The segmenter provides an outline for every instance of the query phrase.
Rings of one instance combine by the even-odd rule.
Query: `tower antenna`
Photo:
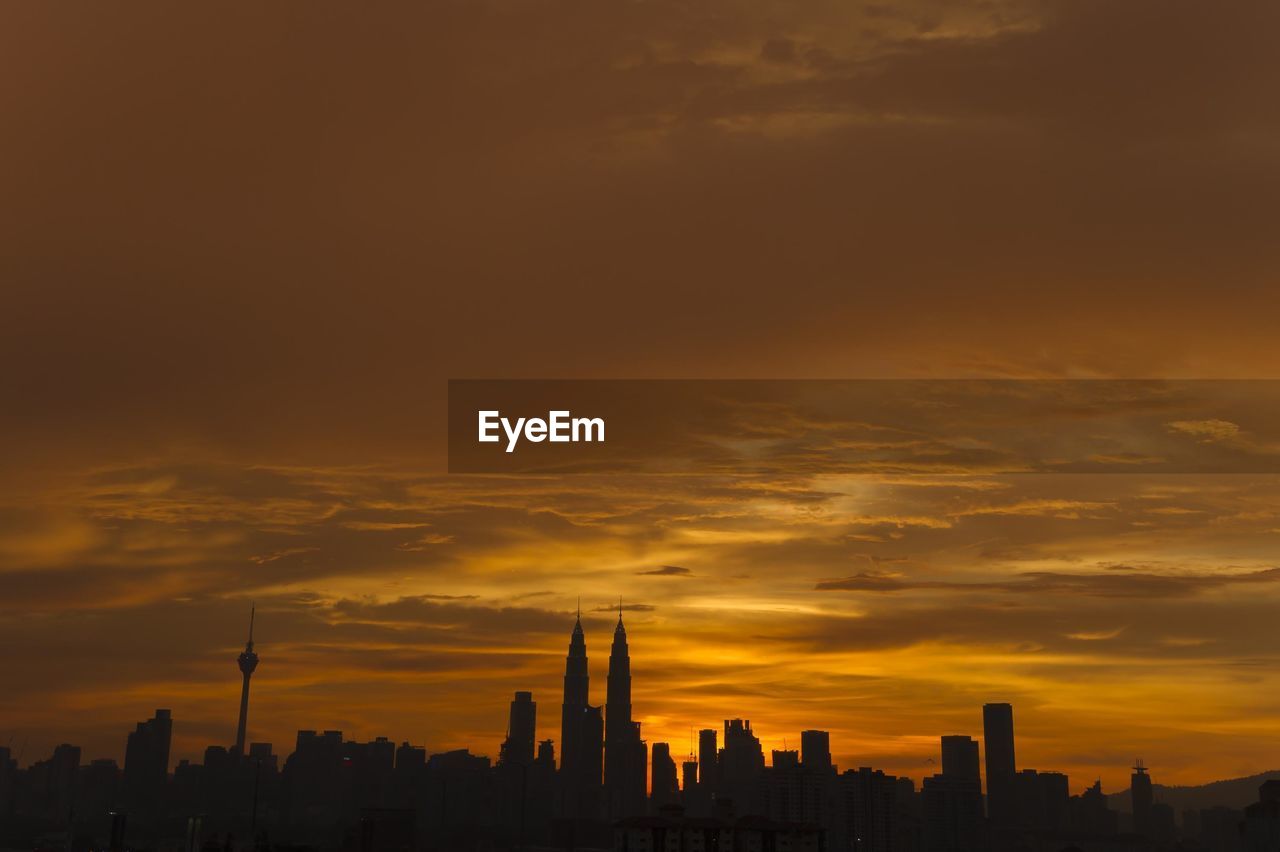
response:
[[[238,666],[243,677],[241,698],[239,715],[234,753],[237,760],[243,756],[247,731],[247,721],[250,685],[250,680],[259,662],[259,656],[254,652],[253,633],[256,611],[256,604],[252,604],[251,609],[251,614],[248,639],[244,650],[237,658]]]

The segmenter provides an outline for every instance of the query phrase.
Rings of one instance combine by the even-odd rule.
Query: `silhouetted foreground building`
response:
[[[630,657],[620,603],[618,621],[615,629],[609,660],[605,714],[605,756],[604,779],[606,802],[606,814],[611,820],[645,813],[646,773],[647,756],[645,744],[641,737],[640,724],[632,719]]]
[[[169,764],[174,721],[169,710],[158,710],[127,736],[123,771],[112,759],[82,763],[78,746],[60,744],[48,758],[21,769],[8,748],[0,748],[0,848],[115,849],[332,849],[388,852],[552,848],[571,850],[613,847],[630,852],[1153,852],[1280,852],[1280,781],[1262,785],[1259,802],[1242,812],[1217,808],[1185,813],[1179,831],[1169,806],[1159,803],[1147,768],[1138,761],[1131,782],[1132,817],[1111,810],[1098,782],[1073,798],[1065,774],[1016,767],[1012,706],[988,703],[982,714],[987,789],[984,793],[978,740],[959,734],[940,737],[941,772],[915,783],[867,766],[842,770],[834,763],[827,731],[803,730],[799,750],[774,750],[769,761],[748,719],[726,719],[722,731],[705,728],[679,770],[668,743],[654,743],[649,753],[633,715],[630,649],[620,610],[610,651],[605,706],[591,705],[586,638],[580,617],[573,624],[566,661],[560,721],[560,760],[553,739],[537,740],[537,704],[529,691],[515,691],[497,763],[462,749],[428,755],[426,748],[382,737],[366,742],[347,740],[339,730],[301,730],[282,764],[269,743],[246,743],[249,681],[258,664],[252,633],[238,661],[243,680],[234,744],[208,746],[200,763]]]

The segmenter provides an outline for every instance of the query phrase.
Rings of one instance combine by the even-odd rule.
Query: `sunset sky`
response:
[[[496,754],[513,690],[534,690],[541,736],[558,738],[559,680],[577,598],[582,598],[595,700],[602,702],[608,639],[621,595],[632,648],[636,711],[646,738],[685,753],[690,730],[750,717],[768,749],[797,744],[802,727],[829,728],[838,764],[932,775],[942,733],[980,734],[982,702],[1014,703],[1019,764],[1122,790],[1136,756],[1160,783],[1196,783],[1280,767],[1280,477],[1273,474],[1014,474],[921,467],[910,473],[778,466],[746,475],[463,476],[445,473],[446,381],[451,378],[1245,378],[1278,376],[1280,145],[1278,4],[1173,0],[854,4],[832,0],[451,0],[421,4],[81,5],[10,3],[0,7],[0,277],[0,739],[29,763],[65,740],[122,759],[126,732],[160,706],[174,710],[175,760],[233,740],[239,688],[235,659],[256,600],[261,664],[254,679],[249,736],[288,754],[298,727]],[[1204,415],[1162,424],[1161,444],[1275,456],[1273,409],[1248,423]]]

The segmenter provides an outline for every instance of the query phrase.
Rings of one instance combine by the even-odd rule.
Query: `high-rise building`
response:
[[[857,852],[895,852],[894,840],[897,835],[897,779],[878,770],[862,767],[856,770],[848,770],[839,776],[837,782],[837,803],[833,815],[834,836],[839,847]]]
[[[679,799],[679,789],[677,783],[676,765],[671,756],[669,743],[658,742],[652,745],[651,782],[651,801],[655,811],[663,806],[678,803]]]
[[[978,743],[969,736],[961,735],[944,735],[941,739],[942,773],[946,776],[980,781],[979,756]]]
[[[1020,825],[1026,827],[1043,828],[1047,823],[1044,789],[1039,773],[1033,769],[1022,769],[1015,775],[1016,811]]]
[[[424,747],[415,746],[406,741],[400,744],[395,751],[394,768],[395,785],[405,804],[411,801],[413,794],[421,785],[424,775],[427,755]]]
[[[1013,713],[1011,705],[1006,703],[988,703],[983,706],[983,718],[988,817],[994,826],[1009,826],[1017,823],[1016,765],[1014,743]]]
[[[251,764],[258,766],[263,770],[273,773],[278,772],[278,757],[273,751],[273,747],[271,743],[254,742],[249,744],[248,755]]]
[[[984,848],[982,794],[980,783],[972,779],[940,774],[923,779],[921,798],[923,817],[923,852],[981,852]]]
[[[48,759],[36,761],[25,773],[28,798],[28,812],[64,827],[74,815],[74,802],[80,768],[81,752],[80,747],[65,743],[56,746],[52,754]]]
[[[1067,827],[1069,818],[1070,796],[1068,775],[1058,772],[1039,772],[1038,777],[1041,799],[1044,807],[1043,818],[1043,828],[1061,830]]]
[[[1102,791],[1100,779],[1079,795],[1070,799],[1070,824],[1072,831],[1080,831],[1100,835],[1115,835],[1118,831],[1118,814],[1108,806],[1107,797]],[[1232,811],[1230,820],[1233,837],[1238,837],[1238,811]]]
[[[640,733],[640,726],[632,718],[631,693],[631,676],[628,644],[620,606],[609,659],[605,713],[605,771],[604,775],[608,817],[613,819],[644,815],[645,810],[645,796],[647,756]]]
[[[588,661],[584,633],[579,612],[573,628],[566,660],[562,706],[560,757],[556,810],[559,816],[567,818],[594,819],[600,815],[601,799],[603,720],[600,707],[589,705],[589,680]]]
[[[818,825],[828,830],[832,827],[832,810],[835,804],[835,775],[828,769],[812,769],[802,765],[800,752],[793,749],[772,750],[770,766],[764,770],[752,797],[746,799],[741,792],[737,794],[747,810],[739,811],[735,801],[735,811],[742,813],[755,813],[781,823],[802,823]]]
[[[697,790],[698,782],[698,763],[692,756],[681,764],[681,788],[684,793],[686,808],[690,806],[689,797]]]
[[[759,812],[762,808],[759,800],[759,781],[764,769],[764,755],[760,740],[753,734],[749,720],[733,719],[724,722],[724,747],[720,754],[720,786],[718,792],[719,803],[738,817]]]
[[[805,769],[813,771],[826,771],[832,769],[832,762],[830,748],[830,735],[828,731],[814,730],[806,730],[801,732],[801,751],[800,760]]]
[[[526,766],[532,764],[534,757],[536,722],[536,704],[532,699],[532,693],[527,691],[517,691],[510,705],[510,710],[507,736],[500,749],[499,765]]]
[[[1280,780],[1269,779],[1259,786],[1259,800],[1244,809],[1243,819],[1239,826],[1239,832],[1244,852],[1262,852],[1275,848],[1280,837]]]
[[[1130,789],[1134,831],[1139,834],[1150,836],[1152,832],[1152,809],[1154,803],[1152,781],[1147,769],[1139,758],[1133,768]]]
[[[234,749],[234,756],[238,758],[243,755],[247,732],[247,726],[250,680],[259,662],[259,658],[254,649],[253,633],[254,619],[256,608],[251,606],[251,616],[247,642],[244,650],[237,659],[239,669],[243,677],[236,739]]]
[[[705,794],[709,796],[716,791],[718,780],[718,733],[716,729],[701,729],[698,736],[698,745],[699,783]]]
[[[17,761],[12,758],[10,748],[6,746],[0,746],[0,820],[10,816],[13,809],[15,780],[17,776]]]
[[[172,736],[172,723],[171,710],[158,708],[151,719],[137,724],[135,731],[128,735],[123,773],[123,784],[126,805],[131,811],[151,812],[160,807],[168,774],[167,768]]]

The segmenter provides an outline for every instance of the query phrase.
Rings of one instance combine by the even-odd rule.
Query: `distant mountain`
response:
[[[1199,810],[1219,806],[1242,809],[1247,805],[1258,801],[1258,788],[1264,781],[1280,778],[1280,770],[1272,770],[1247,777],[1219,781],[1197,786],[1166,786],[1158,784],[1153,785],[1154,801],[1172,806],[1176,818],[1180,819],[1181,811],[1188,808]],[[1110,794],[1106,797],[1110,808],[1118,812],[1131,813],[1131,802],[1129,789],[1122,792]]]

